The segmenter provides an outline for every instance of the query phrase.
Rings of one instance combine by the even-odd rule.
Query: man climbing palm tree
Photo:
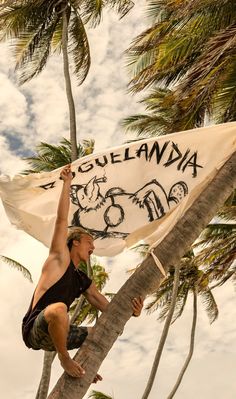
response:
[[[61,172],[61,178],[63,181],[63,186],[59,202],[54,232],[50,248],[49,255],[44,264],[42,269],[42,273],[35,291],[28,311],[23,320],[22,330],[24,342],[28,347],[36,350],[39,349],[50,351],[56,350],[62,366],[67,373],[74,377],[82,377],[85,373],[84,369],[75,361],[69,355],[68,350],[80,347],[88,334],[92,332],[92,328],[83,327],[79,327],[75,325],[69,325],[68,310],[71,303],[83,293],[89,302],[99,310],[103,312],[107,307],[109,302],[97,289],[95,285],[89,277],[78,268],[81,261],[87,262],[94,249],[93,237],[84,230],[77,229],[71,233],[67,234],[68,216],[70,200],[70,186],[72,178],[71,165],[67,165]],[[139,316],[142,310],[143,302],[141,298],[134,298],[132,302],[133,316]],[[94,381],[101,380],[101,376],[97,375]]]

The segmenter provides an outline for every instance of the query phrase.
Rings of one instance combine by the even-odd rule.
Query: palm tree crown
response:
[[[217,123],[231,121],[236,119],[236,45],[236,30],[235,26],[236,18],[235,2],[231,0],[225,0],[222,4],[220,0],[174,1],[164,1],[158,0],[150,3],[148,7],[149,15],[152,19],[152,26],[135,39],[128,52],[128,64],[132,72],[132,79],[130,85],[132,91],[139,91],[150,86],[167,87],[173,91],[166,96],[165,101],[162,105],[169,106],[177,108],[175,117],[172,121],[176,131],[188,129],[203,125],[206,118],[214,119]]]
[[[43,142],[42,142],[36,146],[36,154],[33,156],[24,159],[30,164],[31,168],[24,171],[23,174],[36,173],[43,171],[50,171],[54,170],[71,162],[71,142],[65,138],[61,139],[61,140],[59,145],[55,145]],[[92,153],[94,149],[94,140],[84,140],[77,145],[78,158],[88,155]]]
[[[41,72],[46,65],[48,58],[52,52],[60,51],[62,47],[63,17],[63,12],[66,11],[69,55],[73,70],[79,85],[83,82],[88,73],[91,61],[89,44],[85,27],[86,23],[90,26],[95,26],[100,23],[103,9],[109,7],[114,9],[122,16],[126,14],[132,6],[133,2],[129,0],[103,1],[67,0],[18,0],[11,2],[6,0],[0,2],[0,40],[13,39],[16,59],[16,69],[20,71],[20,75],[19,80],[21,84],[28,81]]]

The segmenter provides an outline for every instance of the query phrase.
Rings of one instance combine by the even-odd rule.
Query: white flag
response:
[[[184,212],[190,207],[194,200],[235,150],[236,146],[236,122],[191,130],[135,142],[84,157],[72,163],[72,171],[74,175],[71,187],[71,203],[68,222],[70,226],[80,226],[91,232],[95,239],[95,249],[94,253],[100,256],[112,256],[142,240],[152,246],[158,244],[172,228]],[[59,179],[61,168],[51,172],[46,172],[22,176],[18,175],[12,178],[1,176],[0,181],[0,191],[2,200],[9,219],[16,227],[23,230],[48,246],[50,245],[62,183]]]

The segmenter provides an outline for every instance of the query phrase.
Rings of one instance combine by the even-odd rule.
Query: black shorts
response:
[[[28,337],[28,341],[32,349],[39,350],[37,349],[42,349],[46,351],[56,351],[54,345],[50,336],[48,332],[48,324],[45,318],[43,309],[39,314],[35,320],[32,328]],[[78,348],[82,345],[88,334],[88,329],[85,327],[78,326],[74,324],[71,324],[69,330],[67,341],[67,350]]]

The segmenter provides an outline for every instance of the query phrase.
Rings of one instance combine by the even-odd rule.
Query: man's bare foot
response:
[[[61,365],[66,372],[67,373],[71,376],[74,377],[83,377],[83,376],[85,373],[84,369],[75,361],[68,355],[70,354],[66,355],[58,354],[59,360],[60,358]]]
[[[102,381],[103,377],[102,379],[101,375],[97,374],[94,378],[93,383],[97,383],[98,381]]]

